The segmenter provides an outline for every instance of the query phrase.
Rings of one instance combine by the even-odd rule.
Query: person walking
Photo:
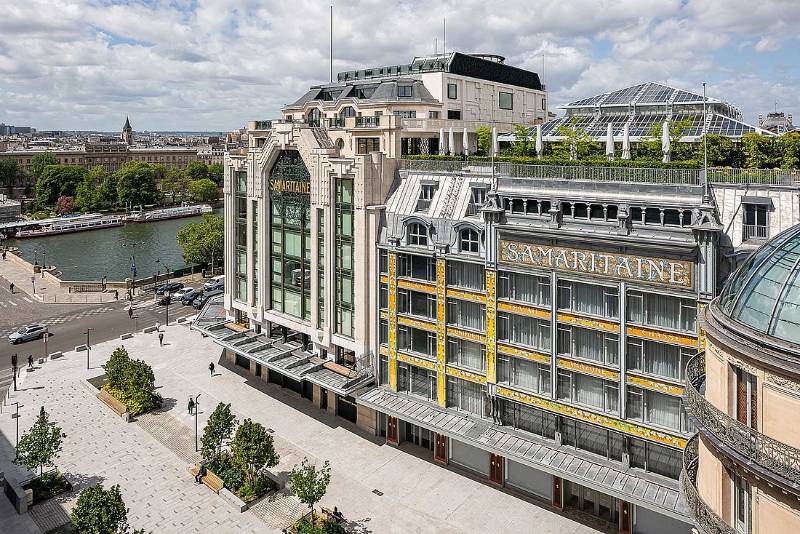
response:
[[[128,316],[129,314],[129,319],[132,319],[133,311],[132,305],[127,308]]]
[[[163,346],[163,342],[164,334],[163,332],[159,332],[158,336],[159,340],[159,343],[160,347]]]
[[[15,287],[13,282],[11,283],[10,284],[10,291],[13,296],[14,293],[14,289]]]
[[[188,402],[188,411],[189,415],[193,415],[194,407],[195,409],[195,404],[194,400],[190,395]]]
[[[33,359],[32,355],[29,355],[28,358],[28,369],[33,368]]]
[[[115,300],[118,300],[119,296],[119,294],[118,290],[115,290],[114,292],[115,296]]]
[[[213,377],[215,368],[213,361],[212,363],[210,363],[208,367],[210,371],[211,376]]]
[[[161,326],[159,321],[158,320],[155,324],[156,330],[160,332],[160,326]]]

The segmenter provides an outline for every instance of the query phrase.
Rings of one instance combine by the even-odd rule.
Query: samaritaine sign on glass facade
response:
[[[619,254],[514,241],[500,240],[500,262],[518,264],[557,270],[583,273],[614,278],[655,283],[685,289],[692,289],[694,263],[685,260],[665,259],[625,254]]]

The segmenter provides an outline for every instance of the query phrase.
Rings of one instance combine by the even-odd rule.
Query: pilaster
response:
[[[389,357],[389,378],[390,388],[395,391],[397,390],[397,291],[397,254],[391,250],[388,254],[388,331],[389,337],[388,341]]]
[[[437,338],[436,349],[437,393],[437,398],[439,405],[444,407],[446,404],[446,377],[445,373],[446,357],[446,287],[446,260],[442,257],[437,257],[436,262],[436,279],[437,317],[436,334]]]
[[[496,383],[496,313],[497,309],[496,288],[497,272],[495,269],[485,269],[486,301],[486,349],[487,379],[487,383]]]

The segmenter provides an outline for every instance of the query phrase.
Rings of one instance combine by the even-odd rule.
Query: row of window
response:
[[[459,252],[475,253],[479,253],[481,240],[479,233],[470,227],[459,230],[458,245]],[[406,229],[406,244],[412,246],[418,246],[427,247],[430,243],[428,231],[428,227],[420,223],[409,223]],[[423,189],[417,202],[416,211],[426,211],[430,208],[432,197],[432,192],[428,198]]]
[[[513,93],[510,92],[498,91],[498,108],[506,110],[513,110]],[[448,99],[458,99],[458,85],[455,83],[447,83],[447,93]]]

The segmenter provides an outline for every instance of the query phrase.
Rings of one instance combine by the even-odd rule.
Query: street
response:
[[[90,327],[90,345],[116,338],[125,333],[143,329],[158,322],[166,323],[166,308],[156,304],[152,292],[138,293],[135,298],[133,318],[129,318],[127,311],[128,301],[122,300],[115,302],[96,304],[44,304],[18,289],[11,295],[8,281],[0,276],[0,395],[4,395],[6,389],[13,380],[11,369],[11,356],[16,353],[20,367],[27,364],[28,354],[37,359],[53,352],[73,350],[77,345],[86,344],[86,330]],[[33,322],[46,324],[50,333],[46,350],[44,341],[40,339],[14,345],[8,343],[8,335],[23,326]],[[170,305],[169,316],[171,323],[179,318],[194,315],[197,311],[190,306],[183,306],[179,303]]]

